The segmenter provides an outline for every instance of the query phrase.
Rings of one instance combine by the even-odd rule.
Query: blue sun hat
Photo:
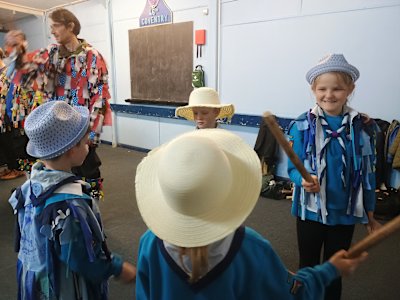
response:
[[[52,101],[41,105],[30,113],[27,118],[25,124],[25,131],[29,139],[27,147],[27,153],[35,158],[44,159],[51,159],[60,156],[76,145],[85,135],[88,129],[90,120],[89,111],[86,107],[80,106],[72,107],[63,101]]]
[[[317,77],[322,74],[330,72],[343,72],[349,74],[354,82],[359,78],[360,74],[357,68],[347,62],[346,58],[341,54],[328,54],[319,61],[318,64],[309,70],[306,75],[306,78],[309,84],[312,84]]]

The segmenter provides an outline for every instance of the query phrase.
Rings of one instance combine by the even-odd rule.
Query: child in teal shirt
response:
[[[313,268],[303,268],[295,274],[287,270],[269,242],[252,229],[241,225],[253,209],[258,199],[261,182],[261,168],[258,156],[248,144],[234,134],[222,129],[205,129],[190,132],[182,135],[152,151],[138,166],[136,176],[136,197],[139,210],[149,230],[141,237],[138,258],[138,272],[136,284],[136,299],[303,299],[322,299],[327,285],[341,274],[349,274],[365,259],[366,253],[356,259],[346,259],[346,251],[339,251],[327,262]]]

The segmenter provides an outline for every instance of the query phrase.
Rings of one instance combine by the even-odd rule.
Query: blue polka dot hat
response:
[[[51,159],[59,156],[63,154],[73,147],[84,137],[88,130],[90,118],[88,108],[81,106],[72,107],[63,101],[52,101],[41,105],[30,113],[27,118],[25,124],[25,131],[29,139],[27,150],[28,154],[36,158],[43,159]]]
[[[325,73],[334,72],[343,72],[349,74],[354,82],[359,78],[360,74],[357,68],[347,62],[346,58],[341,54],[328,54],[319,61],[318,64],[309,70],[306,75],[306,78],[309,84],[312,84],[317,77]]]

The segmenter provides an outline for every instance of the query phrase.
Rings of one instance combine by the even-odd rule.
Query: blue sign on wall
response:
[[[140,27],[151,26],[163,24],[172,23],[172,11],[163,0],[147,0],[146,5],[139,19]]]

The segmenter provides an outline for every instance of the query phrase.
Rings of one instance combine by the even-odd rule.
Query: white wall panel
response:
[[[96,0],[90,0],[92,1],[82,2],[82,3],[66,7],[69,10],[74,13],[79,20],[82,26],[82,30],[86,26],[97,24],[102,24],[106,23],[106,19],[107,11],[104,5],[100,2]],[[98,34],[102,32],[97,32]]]
[[[395,107],[400,95],[400,88],[398,84],[400,76],[400,20],[400,7],[386,8],[346,12],[308,17],[224,27],[222,35],[221,80],[221,96],[224,101],[235,103],[237,113],[260,114],[267,109],[282,117],[295,117],[313,104],[308,85],[304,78],[306,72],[325,54],[331,52],[344,53],[348,60],[360,69],[361,75],[352,105],[374,117],[386,119],[398,118],[400,110],[388,110],[388,107]],[[376,105],[375,99],[383,99],[388,105]]]
[[[148,149],[152,149],[157,146],[169,141],[181,134],[195,130],[195,123],[190,121],[174,119],[170,119],[132,115],[121,113],[117,113],[118,119],[117,125],[118,139],[118,143],[122,144],[133,145],[137,147]],[[247,143],[252,147],[254,147],[258,132],[258,128],[237,126],[233,125],[220,125],[220,128],[228,130],[238,135]],[[101,138],[107,141],[111,141],[112,134],[108,132],[108,138]],[[108,126],[105,131],[109,130]]]
[[[185,1],[179,0],[166,0],[167,5],[172,9],[170,10],[176,11],[185,10],[195,8],[208,6],[209,2],[213,2],[217,0],[183,0]]]
[[[146,149],[152,149],[159,145],[159,131],[158,118],[149,117],[141,116],[135,116],[119,113],[117,115],[117,131],[118,129],[117,137],[118,143],[121,144],[129,145]]]
[[[160,144],[162,144],[171,140],[179,135],[184,133],[187,132],[195,130],[194,122],[185,121],[174,119],[160,119]]]
[[[145,6],[146,1],[128,0],[112,0],[112,5],[113,17],[114,21],[120,21],[132,19],[138,19],[140,16]]]
[[[101,134],[101,140],[103,140],[111,143],[113,139],[113,130],[112,126],[103,126],[103,132]]]
[[[228,130],[236,134],[241,137],[244,141],[252,147],[254,147],[258,132],[258,128],[250,127],[246,127],[234,125],[227,125],[223,124],[219,126],[220,128]]]
[[[17,28],[23,31],[27,38],[28,43],[28,47],[29,51],[41,48],[47,46],[45,37],[46,33],[46,25],[42,17],[31,16],[22,20],[17,23]],[[3,40],[1,40],[1,45],[3,44]]]
[[[400,5],[400,0],[351,0],[353,1],[345,0],[337,0],[333,1],[329,0],[302,0],[302,14],[308,14],[331,13],[340,11],[353,10],[359,10],[371,8],[385,7],[386,6]]]
[[[138,19],[142,13],[146,5],[146,1],[130,0],[112,0],[113,12],[113,17],[115,21],[125,20],[135,18],[133,19]],[[174,22],[176,22],[175,17],[175,13],[184,10],[191,9],[199,7],[206,7],[210,1],[206,0],[171,0],[167,0],[166,3],[173,13]],[[214,1],[216,0],[209,0]]]
[[[261,21],[291,17],[298,15],[301,7],[301,0],[282,0],[278,1],[274,0],[266,0],[262,1],[256,0],[240,0],[236,1],[227,1],[222,4],[222,25],[226,26],[244,23],[252,23]]]

